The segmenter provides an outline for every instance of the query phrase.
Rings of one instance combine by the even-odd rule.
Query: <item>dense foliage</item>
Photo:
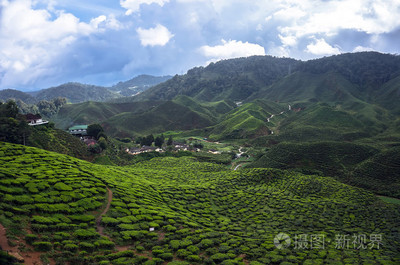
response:
[[[28,230],[25,248],[44,252],[47,258],[55,260],[58,265],[68,261],[75,264],[198,264],[362,264],[395,264],[399,262],[399,206],[386,204],[369,192],[342,184],[330,178],[269,169],[255,169],[232,171],[215,164],[195,162],[192,158],[157,158],[128,167],[108,167],[95,165],[69,157],[32,148],[0,143],[0,221],[9,228],[8,238],[11,242],[19,237],[14,231]],[[293,240],[300,235],[319,235],[324,237],[324,248],[296,247]],[[338,248],[337,235],[366,235],[366,249],[357,249],[352,241],[348,248]],[[112,190],[111,206],[100,222],[107,236],[101,236],[95,221],[108,193],[107,188]],[[274,237],[279,233],[287,233],[293,241],[291,245],[285,248],[274,247]],[[381,235],[379,249],[375,240],[369,235]]]

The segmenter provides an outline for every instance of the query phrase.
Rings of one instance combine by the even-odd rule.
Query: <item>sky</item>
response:
[[[202,66],[219,60],[257,55],[268,55],[306,60],[348,52],[375,51],[398,54],[400,49],[400,0],[126,0],[0,0],[0,90],[9,88],[30,91],[56,86],[68,82],[77,82],[107,86],[129,79],[141,74],[148,74],[157,76],[183,74],[193,67]]]

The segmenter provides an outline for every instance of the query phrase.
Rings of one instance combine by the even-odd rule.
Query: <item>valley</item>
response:
[[[239,265],[280,264],[398,264],[400,260],[400,115],[400,57],[396,55],[362,52],[327,57],[308,61],[262,56],[225,60],[189,70],[186,74],[164,77],[140,76],[107,88],[69,83],[28,96],[14,91],[2,91],[0,98],[16,99],[0,104],[0,224],[4,227],[1,246],[3,250],[9,249],[26,259],[24,264],[34,264],[28,257],[36,257],[36,264],[235,264]],[[28,127],[25,112],[35,112],[50,123]],[[19,262],[0,251],[0,263],[14,264]],[[67,130],[77,124],[86,131],[75,136]]]

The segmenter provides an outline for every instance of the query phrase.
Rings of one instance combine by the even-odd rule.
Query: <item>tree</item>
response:
[[[142,138],[140,144],[141,142],[142,147],[143,145],[147,146],[151,146],[154,141],[154,136],[151,134],[147,136]]]
[[[62,97],[59,97],[55,99],[54,98],[53,102],[57,110],[58,111],[61,107],[67,103],[67,102],[66,98]]]
[[[165,139],[163,135],[159,136],[158,135],[155,139],[155,146],[159,147],[160,149],[164,143]]]
[[[167,142],[167,145],[170,146],[173,144],[173,139],[171,135],[170,135]]]
[[[205,146],[201,143],[196,142],[193,146],[193,147],[201,149]]]
[[[18,114],[19,110],[15,102],[13,101],[9,101],[6,103],[0,105],[0,141],[4,141],[13,143],[24,144],[26,139],[30,133],[30,129],[23,115]]]
[[[103,137],[99,137],[98,143],[103,150],[105,150],[107,147],[107,142],[105,138]]]
[[[90,136],[92,136],[96,138],[97,140],[99,135],[99,134],[104,131],[101,125],[99,124],[92,124],[88,126],[87,130],[87,134]]]
[[[19,112],[18,107],[15,101],[11,100],[10,100],[6,102],[8,103],[2,104],[0,106],[0,117],[15,118],[13,119],[17,118],[17,116]]]

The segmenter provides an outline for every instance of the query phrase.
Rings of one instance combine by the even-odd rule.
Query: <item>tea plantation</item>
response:
[[[67,156],[28,147],[0,142],[0,223],[7,228],[8,245],[17,247],[23,257],[39,252],[42,264],[252,264],[400,264],[400,206],[384,202],[368,191],[348,186],[328,177],[303,175],[276,169],[245,169],[232,171],[223,166],[210,163],[201,163],[190,157],[175,158],[169,157],[157,158],[130,166],[118,167],[96,165]],[[282,237],[276,235],[281,233],[287,234]]]

